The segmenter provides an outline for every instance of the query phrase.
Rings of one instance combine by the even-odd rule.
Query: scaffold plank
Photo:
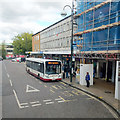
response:
[[[108,28],[109,27],[117,26],[120,25],[120,20],[119,22],[111,23],[113,24],[103,25],[99,27],[87,30],[80,32],[74,34],[74,36],[82,35],[82,34],[94,31],[97,31]]]
[[[75,18],[81,16],[83,14],[93,10],[99,8],[108,3],[112,1],[111,0],[107,0],[107,1],[101,3],[89,9],[85,10],[85,11],[74,16]]]

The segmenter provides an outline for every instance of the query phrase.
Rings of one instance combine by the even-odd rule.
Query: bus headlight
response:
[[[60,73],[58,76],[59,77],[61,77]]]

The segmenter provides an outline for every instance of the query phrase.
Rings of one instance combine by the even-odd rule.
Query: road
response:
[[[2,117],[5,118],[112,118],[116,117],[114,113],[114,112],[105,105],[96,99],[78,90],[67,85],[62,82],[44,82],[27,73],[25,70],[25,64],[23,63],[18,63],[12,62],[8,60],[4,60],[2,63]]]

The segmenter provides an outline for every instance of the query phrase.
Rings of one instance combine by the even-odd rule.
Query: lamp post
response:
[[[63,13],[62,11],[61,16],[66,16],[68,14],[64,11],[66,7],[69,7],[71,10],[71,30],[72,28],[71,33],[71,53],[70,66],[70,82],[72,82],[73,70],[72,66],[73,52],[73,13],[74,15],[73,11],[74,7],[74,3],[73,0],[72,1],[72,7],[69,5],[65,5],[63,9]]]

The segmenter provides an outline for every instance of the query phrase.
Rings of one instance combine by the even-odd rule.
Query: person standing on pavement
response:
[[[90,76],[88,71],[85,77],[85,78],[87,85],[86,87],[89,87],[90,83],[89,80],[90,82]]]
[[[66,78],[69,78],[69,67],[67,67],[66,72]]]

